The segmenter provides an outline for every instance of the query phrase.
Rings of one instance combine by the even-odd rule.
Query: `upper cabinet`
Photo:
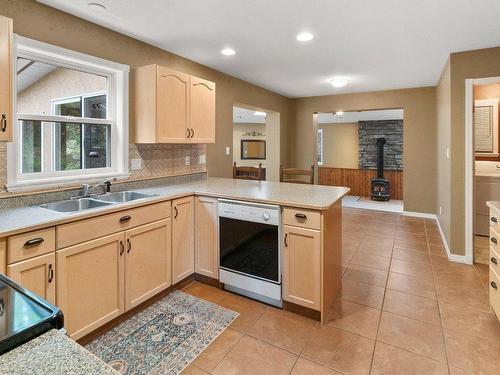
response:
[[[1,16],[0,17],[0,141],[12,141],[12,57],[13,35],[13,23],[11,19]]]
[[[131,78],[131,94],[132,112],[131,141],[135,143],[215,143],[215,83],[154,64],[134,69]]]

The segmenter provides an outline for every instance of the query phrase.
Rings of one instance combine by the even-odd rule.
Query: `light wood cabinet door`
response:
[[[13,72],[12,63],[13,33],[13,24],[12,19],[0,16],[0,141],[12,141],[12,128],[13,124],[12,119],[12,76]]]
[[[316,310],[320,310],[321,280],[321,252],[320,231],[284,225],[284,245],[285,243],[284,255],[283,284],[284,300]]]
[[[215,84],[216,83],[192,76],[190,78],[190,107],[189,126],[191,129],[191,136],[190,141],[194,143],[215,143]]]
[[[187,197],[174,200],[172,203],[172,284],[175,284],[194,273],[194,202],[193,197]]]
[[[142,226],[125,232],[125,244],[126,248],[125,265],[125,310],[128,310],[138,305],[171,285],[171,219],[167,219]]]
[[[157,103],[156,107],[157,113],[156,143],[187,143],[188,129],[189,91],[189,75],[159,66],[157,73]]]
[[[65,327],[72,338],[76,340],[87,334],[118,316],[124,311],[124,258],[125,254],[124,233],[122,232],[76,245],[56,252],[57,278],[57,304],[65,316]]]
[[[195,197],[195,229],[194,233],[195,237],[195,272],[218,280],[219,251],[218,234],[218,218],[217,214],[218,200],[214,198],[204,197]]]
[[[13,264],[8,266],[8,277],[30,291],[35,293],[50,303],[54,304],[56,303],[55,294],[55,285],[56,281],[55,268],[55,252]]]

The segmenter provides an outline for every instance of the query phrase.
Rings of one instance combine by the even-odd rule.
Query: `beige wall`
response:
[[[435,87],[420,88],[325,96],[294,99],[296,130],[291,154],[294,166],[304,168],[315,162],[315,139],[316,129],[313,123],[313,112],[326,112],[379,109],[404,109],[404,132],[403,137],[404,157],[404,210],[428,213],[435,213],[436,201],[436,142]]]
[[[251,124],[235,123],[233,127],[233,161],[237,163],[237,165],[248,166],[257,166],[261,162],[263,167],[266,167],[266,160],[241,160],[241,139],[262,140],[266,140],[266,136],[243,136],[244,133],[256,131],[256,132],[266,134],[266,124]]]
[[[23,36],[73,50],[135,67],[155,63],[213,81],[217,84],[216,105],[216,144],[207,146],[207,166],[210,175],[230,177],[232,173],[232,155],[225,155],[225,146],[232,147],[233,104],[240,103],[279,112],[281,121],[280,126],[280,161],[284,164],[288,164],[289,148],[288,144],[294,124],[292,101],[287,98],[168,52],[65,13],[59,11],[32,0],[0,0],[0,14],[14,19],[14,32]],[[197,146],[184,146],[179,148],[189,152],[198,152]],[[0,165],[0,171],[4,171],[6,166]]]
[[[318,129],[323,129],[323,167],[348,168],[358,169],[359,165],[359,142],[358,123],[337,123],[333,124],[318,124]]]

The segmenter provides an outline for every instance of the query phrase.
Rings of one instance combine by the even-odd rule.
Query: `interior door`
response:
[[[11,141],[12,139],[12,85],[12,56],[13,34],[13,23],[11,19],[0,15],[0,141]]]
[[[126,255],[125,260],[125,311],[138,305],[171,285],[171,218],[159,221],[126,231],[125,236]]]
[[[215,143],[215,83],[192,76],[191,75],[190,88],[190,117],[189,126],[192,130],[192,136],[190,141],[196,143]]]
[[[194,273],[194,204],[193,197],[187,197],[174,200],[172,203],[172,284],[175,284]]]

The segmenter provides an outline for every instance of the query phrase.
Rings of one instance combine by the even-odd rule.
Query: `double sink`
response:
[[[124,203],[141,199],[151,198],[157,195],[153,194],[149,194],[131,191],[124,191],[122,192],[109,193],[92,197],[87,197],[49,203],[41,205],[39,207],[50,210],[63,213],[74,213],[102,207],[120,203]]]

